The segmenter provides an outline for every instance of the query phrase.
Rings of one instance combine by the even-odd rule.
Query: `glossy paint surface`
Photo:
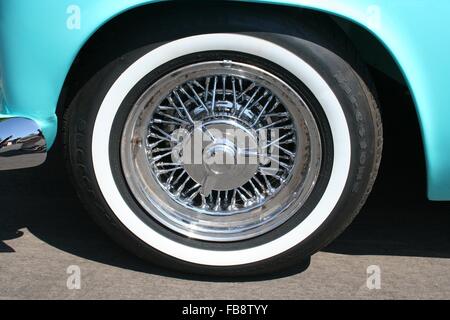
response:
[[[78,52],[95,31],[114,17],[132,8],[152,3],[156,0],[10,0],[0,0],[0,115],[7,116],[17,115],[32,118],[41,126],[49,144],[54,141],[57,129],[56,106],[66,76]],[[425,146],[427,165],[429,198],[435,200],[450,200],[450,163],[449,159],[450,141],[450,62],[450,46],[449,33],[450,0],[293,0],[261,1],[254,2],[302,7],[337,15],[362,26],[374,34],[388,50],[397,62],[412,92],[420,122]],[[79,29],[72,17],[79,18]]]

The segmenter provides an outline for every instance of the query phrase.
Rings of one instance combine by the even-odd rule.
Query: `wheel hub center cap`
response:
[[[196,127],[189,135],[188,139],[184,141],[182,154],[190,156],[184,156],[181,162],[184,168],[191,178],[202,186],[202,194],[209,195],[212,190],[220,191],[231,190],[240,187],[249,181],[256,173],[258,169],[258,163],[257,140],[254,133],[243,125],[233,120],[213,120]]]

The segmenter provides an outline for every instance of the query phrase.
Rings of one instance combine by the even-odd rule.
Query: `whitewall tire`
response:
[[[243,274],[267,272],[291,265],[323,247],[348,225],[364,202],[376,176],[381,154],[381,125],[377,106],[365,77],[359,69],[324,46],[296,37],[281,34],[255,33],[240,34],[223,32],[190,35],[163,43],[154,44],[131,51],[98,72],[80,91],[67,111],[66,142],[69,162],[80,196],[97,221],[120,243],[144,258],[175,269],[202,273],[209,272],[217,274]],[[229,230],[222,236],[217,228],[197,233],[192,222],[171,227],[169,218],[165,220],[166,211],[175,216],[189,217],[191,210],[195,216],[196,209],[194,204],[183,209],[181,202],[159,189],[159,185],[147,184],[134,177],[134,169],[128,170],[124,159],[123,141],[127,124],[144,93],[160,83],[172,72],[176,76],[181,70],[204,63],[201,70],[207,79],[206,64],[219,64],[236,63],[236,74],[248,67],[249,78],[254,69],[281,83],[270,91],[276,97],[277,87],[289,90],[301,101],[312,119],[304,121],[309,127],[305,137],[312,137],[315,131],[320,140],[317,149],[316,176],[302,186],[308,193],[295,190],[301,184],[288,184],[298,172],[293,162],[286,187],[280,183],[279,189],[288,188],[290,192],[303,197],[302,201],[280,196],[274,192],[258,207],[247,209],[242,202],[241,211],[231,212],[231,192],[218,190],[213,201],[219,202],[220,211],[236,216],[243,215],[245,223],[250,223],[247,217],[257,212],[263,216],[266,208],[279,207],[270,217],[271,225],[257,224],[239,238],[240,219],[234,218],[212,218],[203,224],[207,227],[217,220],[222,228],[226,220],[236,227],[228,241]],[[223,101],[232,99],[231,80],[234,86],[234,76],[224,77]],[[199,219],[193,221],[204,220],[215,213],[212,209]],[[261,107],[248,118],[264,111]],[[206,92],[199,100],[208,101]],[[220,117],[227,117],[225,106]],[[257,187],[256,192],[264,192],[264,187]],[[307,163],[314,165],[311,155]],[[300,152],[296,155],[300,158],[305,154]],[[284,214],[284,220],[275,220]],[[206,87],[198,82],[199,88]]]

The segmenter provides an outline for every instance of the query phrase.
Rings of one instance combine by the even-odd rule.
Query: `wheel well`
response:
[[[371,33],[359,25],[345,19],[322,12],[289,6],[228,1],[213,1],[209,2],[199,1],[168,1],[145,5],[130,10],[112,19],[98,30],[87,42],[78,54],[66,78],[58,103],[57,111],[60,116],[83,85],[98,71],[122,54],[149,44],[170,40],[166,37],[168,33],[175,39],[184,35],[185,30],[177,25],[178,21],[189,19],[189,23],[194,24],[199,21],[207,19],[218,25],[227,25],[227,15],[220,14],[216,15],[204,13],[209,12],[223,12],[223,10],[236,10],[245,11],[250,15],[261,17],[261,23],[275,29],[279,26],[292,26],[293,21],[306,20],[313,21],[321,31],[328,30],[332,36],[344,37],[348,40],[342,43],[350,43],[362,60],[369,68],[377,92],[386,89],[386,76],[395,81],[390,81],[389,92],[396,93],[385,96],[380,107],[382,112],[384,123],[387,116],[404,117],[416,123],[412,124],[416,131],[414,136],[421,138],[417,115],[412,116],[407,108],[398,108],[393,112],[384,110],[386,106],[395,106],[398,95],[406,94],[411,97],[408,86],[396,61],[383,44]],[[237,29],[228,31],[242,32],[244,30]],[[422,146],[420,157],[424,158]],[[297,33],[302,31],[297,29],[292,31]],[[274,19],[263,19],[268,16]],[[422,141],[414,141],[419,145]],[[219,26],[216,32],[221,32]],[[149,30],[143,34],[142,30]],[[137,33],[141,36],[132,36]]]
[[[324,13],[311,10],[279,5],[224,1],[205,2],[201,1],[169,1],[145,5],[130,10],[114,18],[101,27],[85,44],[76,57],[67,76],[59,99],[58,108],[67,106],[81,86],[99,70],[117,57],[126,52],[149,44],[168,40],[167,33],[171,33],[173,37],[182,36],[185,30],[177,27],[177,22],[188,17],[193,24],[198,19],[213,19],[212,22],[219,24],[226,25],[227,15],[205,15],[205,12],[223,12],[223,10],[235,10],[246,11],[250,14],[274,18],[274,22],[269,26],[277,28],[277,24],[292,24],[296,19],[307,20],[314,20],[320,32],[327,29],[339,37],[346,37],[355,48],[365,63],[383,72],[400,83],[405,84],[405,81],[399,68],[393,57],[378,39],[362,27],[344,19]],[[261,18],[261,24],[270,24],[271,22]],[[143,36],[142,30],[148,30]],[[239,32],[252,30],[234,30]],[[291,19],[283,19],[287,16]],[[139,33],[138,37],[133,35]]]

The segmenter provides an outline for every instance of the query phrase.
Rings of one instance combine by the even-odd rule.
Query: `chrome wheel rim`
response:
[[[293,88],[272,73],[255,66],[226,60],[197,63],[175,70],[159,79],[144,92],[133,106],[124,126],[121,144],[121,160],[125,179],[134,197],[149,215],[171,230],[191,238],[215,242],[226,242],[250,239],[268,233],[288,220],[299,210],[311,194],[319,175],[322,161],[322,149],[319,129],[307,104]]]

